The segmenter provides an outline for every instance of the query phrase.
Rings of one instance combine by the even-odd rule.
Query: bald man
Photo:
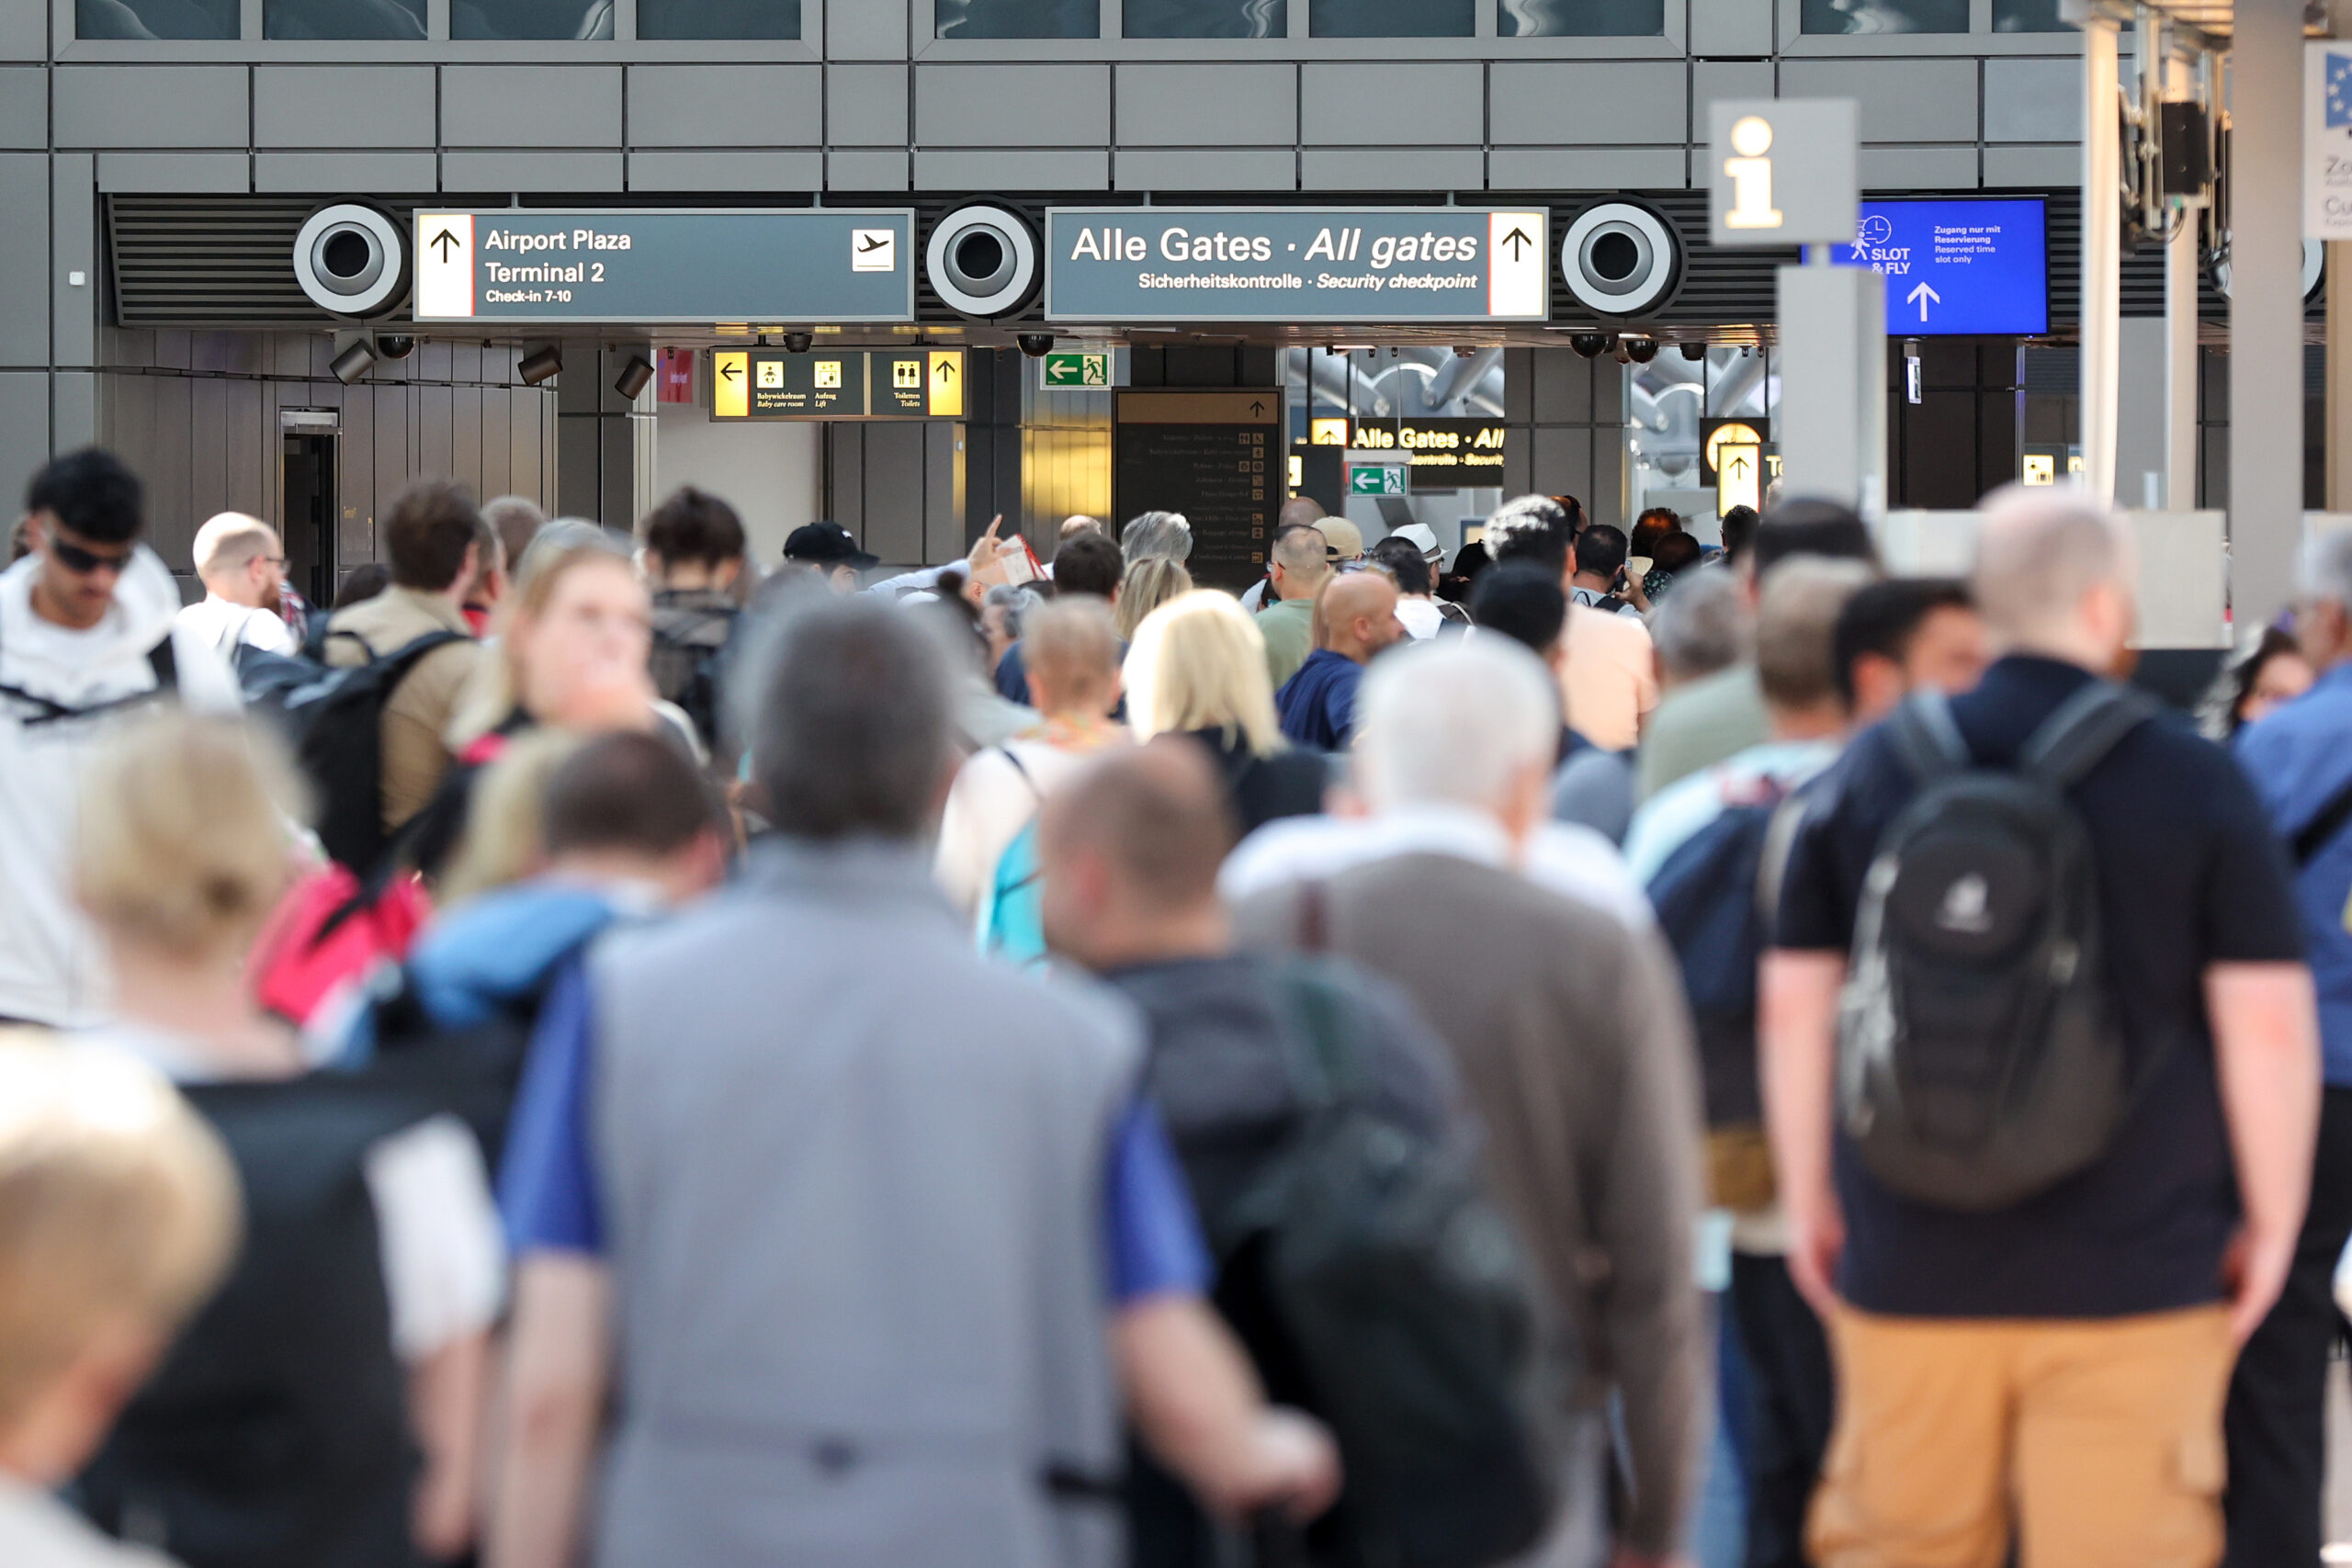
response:
[[[1408,635],[1396,613],[1399,594],[1385,574],[1366,572],[1335,576],[1325,586],[1316,604],[1314,625],[1316,647],[1297,672],[1276,694],[1283,731],[1293,743],[1326,751],[1345,750],[1352,737],[1354,700],[1364,665],[1375,655]]]
[[[2098,988],[2128,1078],[2109,1138],[2080,1169],[2018,1200],[1937,1205],[1901,1192],[1849,1140],[1859,1113],[1839,1113],[1841,1011],[1881,1005],[1868,906],[1888,827],[1918,798],[1908,717],[1877,726],[1854,739],[1788,847],[1775,939],[1761,965],[1758,1003],[1762,1084],[1793,1279],[1830,1329],[1839,1406],[1830,1452],[1870,1456],[1860,1466],[1832,1464],[1811,1506],[1810,1560],[1825,1567],[2002,1562],[2016,1533],[2028,1563],[2213,1563],[2222,1558],[2222,1410],[2235,1350],[2267,1316],[2293,1262],[2311,1179],[2320,1080],[2312,983],[2286,861],[2247,779],[2228,757],[2150,703],[2106,747],[2083,752],[2064,790],[2096,872],[2081,885],[2097,913]],[[2078,703],[2117,700],[2104,681],[2127,663],[2137,570],[2125,522],[2076,491],[2010,488],[1987,501],[1972,588],[1999,657],[1973,690],[1941,701],[1938,723],[1978,769],[2014,773]],[[1971,843],[1958,862],[1915,862],[1886,897],[1900,919],[1987,952],[2058,897]],[[2011,1014],[1978,1005],[1936,1009],[1912,991],[1906,1036],[1924,1073],[1965,1061],[1969,1084],[2001,1071]],[[1858,925],[1866,940],[1860,1001],[1845,993]],[[1913,879],[1953,867],[1942,894]],[[2316,1489],[2302,1503],[2317,1530]]]
[[[1295,497],[1284,503],[1277,513],[1274,535],[1278,539],[1283,531],[1293,527],[1316,525],[1328,515],[1321,503],[1309,497]],[[1244,608],[1255,614],[1275,601],[1270,578],[1261,578],[1243,593],[1240,601]]]
[[[195,570],[207,591],[205,599],[178,612],[179,622],[228,659],[242,643],[277,654],[298,653],[298,640],[279,614],[286,563],[282,544],[277,532],[261,520],[243,513],[224,513],[211,518],[198,530],[193,547]]]

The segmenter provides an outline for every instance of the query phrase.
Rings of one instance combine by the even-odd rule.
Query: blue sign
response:
[[[2035,336],[2048,331],[2048,293],[2044,203],[2039,198],[2006,199],[1948,198],[1922,200],[1865,200],[1855,242],[1832,247],[1836,265],[1871,267],[1885,276],[1886,331],[1890,337],[1972,334]]]

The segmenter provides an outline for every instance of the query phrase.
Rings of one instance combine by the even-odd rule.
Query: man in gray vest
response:
[[[1306,1517],[1328,1505],[1339,1480],[1329,1436],[1304,1417],[1266,1408],[1246,1359],[1201,1296],[1207,1265],[1183,1186],[1156,1117],[1140,1099],[1138,1021],[1105,992],[1048,985],[983,961],[931,878],[923,849],[951,767],[948,673],[934,640],[894,608],[854,599],[801,612],[778,628],[757,705],[753,761],[777,832],[740,885],[672,922],[609,940],[550,994],[534,1041],[501,1179],[517,1262],[504,1472],[487,1555],[492,1568],[567,1568],[613,1365],[618,1413],[594,1509],[600,1567],[1110,1568],[1120,1560],[1121,1404],[1146,1443],[1216,1512],[1231,1517],[1278,1506]]]

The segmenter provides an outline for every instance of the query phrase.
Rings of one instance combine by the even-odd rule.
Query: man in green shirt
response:
[[[1315,599],[1334,571],[1327,557],[1327,538],[1317,527],[1296,525],[1278,531],[1270,552],[1270,593],[1274,602],[1258,615],[1257,625],[1264,640],[1268,671],[1273,689],[1279,691],[1305,662],[1311,649]]]

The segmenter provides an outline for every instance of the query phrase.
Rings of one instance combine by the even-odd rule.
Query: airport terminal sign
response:
[[[557,210],[504,209],[475,212],[419,210],[414,217],[414,318],[419,321],[710,323],[912,321],[915,300],[914,216],[905,210]]]
[[[1885,330],[1889,337],[1965,334],[2034,335],[2048,331],[2048,293],[2044,203],[2040,199],[1954,198],[1863,202],[1857,237],[1833,248],[1837,265],[1871,267],[1885,276]]]
[[[1183,209],[1131,207],[1049,209],[1046,220],[1046,319],[1070,322],[1254,321],[1321,324],[1543,321],[1548,314],[1549,237],[1544,211],[1464,209]]]

